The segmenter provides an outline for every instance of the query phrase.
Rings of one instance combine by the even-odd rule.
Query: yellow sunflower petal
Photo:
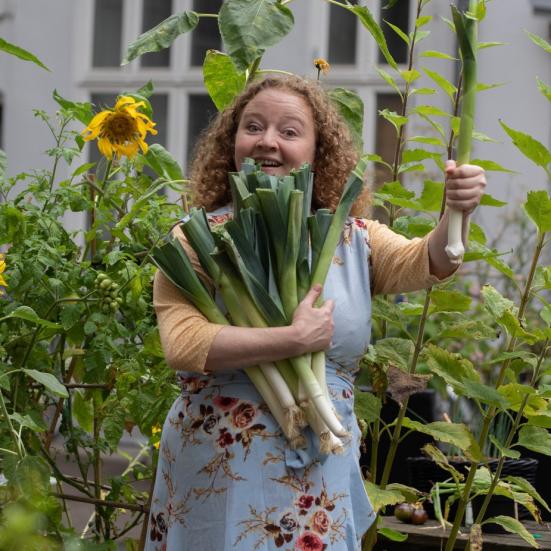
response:
[[[5,280],[1,274],[0,276],[0,286],[2,286],[7,287],[8,285],[6,281]]]
[[[103,156],[109,159],[111,159],[113,155],[113,150],[111,142],[109,140],[102,138],[101,137],[98,141],[98,148]]]

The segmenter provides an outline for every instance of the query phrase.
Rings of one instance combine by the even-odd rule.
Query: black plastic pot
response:
[[[449,473],[438,467],[435,462],[425,457],[410,457],[406,459],[408,478],[408,484],[423,492],[429,493],[435,482],[442,482],[450,478]],[[538,464],[538,460],[531,458],[516,459],[506,459],[501,473],[502,477],[509,475],[523,477],[535,486]],[[513,501],[503,496],[492,496],[484,518],[488,518],[500,515],[515,516],[515,505]],[[449,460],[450,464],[466,477],[469,463],[461,460]],[[472,501],[473,519],[477,516],[485,496],[479,496]],[[518,504],[518,520],[527,520],[533,518],[528,510],[522,506]],[[501,533],[505,531],[497,524],[483,525],[483,531],[489,533]],[[426,503],[425,508],[430,517],[434,518],[434,509],[431,503]],[[487,466],[494,472],[497,467],[498,460],[491,460]],[[455,506],[451,508],[450,516],[452,520],[455,513]],[[441,506],[443,511],[445,499],[441,499]]]

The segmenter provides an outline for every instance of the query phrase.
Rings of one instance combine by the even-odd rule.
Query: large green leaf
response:
[[[17,57],[25,61],[29,61],[48,71],[50,69],[42,63],[34,54],[1,38],[0,39],[0,50]]]
[[[60,329],[63,327],[61,325],[41,318],[38,315],[31,307],[27,306],[18,306],[15,310],[11,312],[7,315],[0,319],[2,321],[11,318],[15,318],[22,319],[47,328],[52,329]]]
[[[520,430],[517,444],[535,452],[551,456],[551,435],[547,429],[540,427],[525,425]]]
[[[246,77],[245,73],[237,70],[234,64],[229,56],[216,50],[208,50],[203,65],[203,76],[205,86],[213,102],[219,111],[225,109],[244,88],[246,83]]]
[[[457,91],[456,86],[451,83],[444,77],[437,72],[426,68],[423,68],[424,72],[449,96],[452,101],[455,99],[455,95]]]
[[[405,542],[408,538],[408,534],[403,533],[395,530],[388,527],[383,526],[377,528],[377,533],[388,539],[392,541],[399,542]]]
[[[403,427],[415,430],[432,437],[438,441],[447,443],[456,446],[464,452],[476,450],[476,445],[472,435],[468,428],[463,424],[442,422],[423,423],[415,421],[405,417],[403,421]]]
[[[181,182],[184,178],[182,171],[178,163],[166,149],[161,144],[152,144],[144,156],[145,163],[156,172],[158,176],[170,181],[177,181]]]
[[[499,291],[490,285],[484,285],[481,292],[484,302],[484,306],[497,322],[507,311],[512,311],[514,304],[511,300],[506,298],[499,293]]]
[[[15,472],[15,482],[25,498],[31,501],[46,496],[50,490],[50,471],[48,465],[45,460],[40,457],[28,455],[20,460],[17,465]]]
[[[526,157],[539,166],[547,170],[550,162],[551,164],[551,154],[547,148],[540,142],[528,134],[522,132],[509,127],[504,122],[500,120],[500,124],[505,131],[511,138],[514,144]]]
[[[538,78],[537,77],[537,82],[538,88],[543,95],[550,101],[551,101],[551,86],[550,86],[546,84]]]
[[[382,508],[389,505],[393,505],[406,501],[401,491],[394,489],[383,489],[369,481],[365,481],[364,484],[371,503],[376,512]]]
[[[471,381],[476,383],[480,383],[480,376],[470,361],[460,355],[448,351],[434,345],[428,345],[425,350],[426,362],[430,372],[441,377],[457,391],[464,392],[464,382]]]
[[[289,8],[274,0],[225,0],[219,13],[219,26],[226,50],[234,62],[238,70],[245,71],[255,60],[263,55],[267,47],[275,45],[290,32],[294,24],[294,17]]]
[[[451,291],[435,289],[431,294],[431,300],[434,312],[462,312],[466,311],[470,308],[472,300],[469,296],[458,291],[450,290]]]
[[[536,225],[540,233],[544,233],[551,230],[551,198],[547,192],[542,190],[537,191],[532,191],[528,192],[527,199],[523,206],[524,210]]]
[[[66,398],[68,397],[68,393],[66,387],[59,382],[55,376],[49,373],[43,372],[33,369],[23,369],[24,372],[30,377],[41,384],[55,395]]]
[[[388,48],[384,34],[382,30],[373,17],[373,16],[367,7],[363,6],[348,6],[347,8],[359,18],[363,26],[371,33],[388,64],[395,69],[397,69],[397,65]]]
[[[510,533],[515,533],[523,539],[533,547],[536,548],[540,548],[540,547],[535,539],[521,522],[512,517],[500,515],[498,516],[489,518],[482,522],[482,524],[486,524],[493,523],[501,526]]]
[[[193,10],[172,15],[151,29],[142,34],[133,42],[128,47],[125,55],[120,65],[125,65],[134,59],[148,52],[156,52],[169,47],[178,36],[185,33],[193,30],[197,25],[199,21],[198,15]]]
[[[328,94],[341,116],[346,122],[351,133],[354,143],[360,152],[363,148],[363,138],[364,108],[363,101],[357,93],[343,88],[334,88],[336,89],[330,90]]]

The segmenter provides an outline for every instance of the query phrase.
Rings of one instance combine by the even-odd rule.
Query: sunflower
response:
[[[0,286],[5,287],[7,287],[7,283],[1,274],[5,271],[6,267],[6,263],[4,259],[4,255],[0,253]],[[0,296],[4,293],[2,289],[0,289]]]
[[[321,58],[318,58],[314,60],[314,66],[318,71],[318,78],[319,80],[320,72],[324,74],[325,75],[329,72],[330,66],[330,65],[325,59]]]
[[[138,152],[139,147],[146,154],[148,147],[144,140],[148,131],[153,135],[158,133],[154,128],[155,124],[144,114],[138,111],[139,108],[145,106],[145,102],[136,100],[129,96],[119,96],[114,109],[106,109],[95,115],[87,127],[82,133],[84,140],[88,141],[98,139],[98,147],[100,151],[106,158],[111,159],[115,156],[125,156],[132,159]]]

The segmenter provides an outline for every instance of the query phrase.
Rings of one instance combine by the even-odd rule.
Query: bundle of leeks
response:
[[[265,174],[250,160],[245,160],[239,172],[229,174],[233,203],[233,219],[211,229],[204,209],[193,209],[181,224],[181,228],[207,274],[211,277],[227,311],[229,319],[224,315],[194,271],[181,243],[171,236],[152,253],[153,262],[211,322],[241,326],[248,327],[276,327],[290,324],[296,307],[313,285],[324,283],[346,220],[352,206],[362,189],[365,163],[361,160],[349,177],[335,213],[321,208],[311,215],[313,174],[307,164],[288,176],[278,177]],[[307,423],[319,437],[321,453],[339,453],[343,448],[341,437],[349,436],[335,414],[325,382],[325,352],[320,352],[248,368],[245,371],[266,403],[292,447],[300,447],[305,443],[301,430]]]

